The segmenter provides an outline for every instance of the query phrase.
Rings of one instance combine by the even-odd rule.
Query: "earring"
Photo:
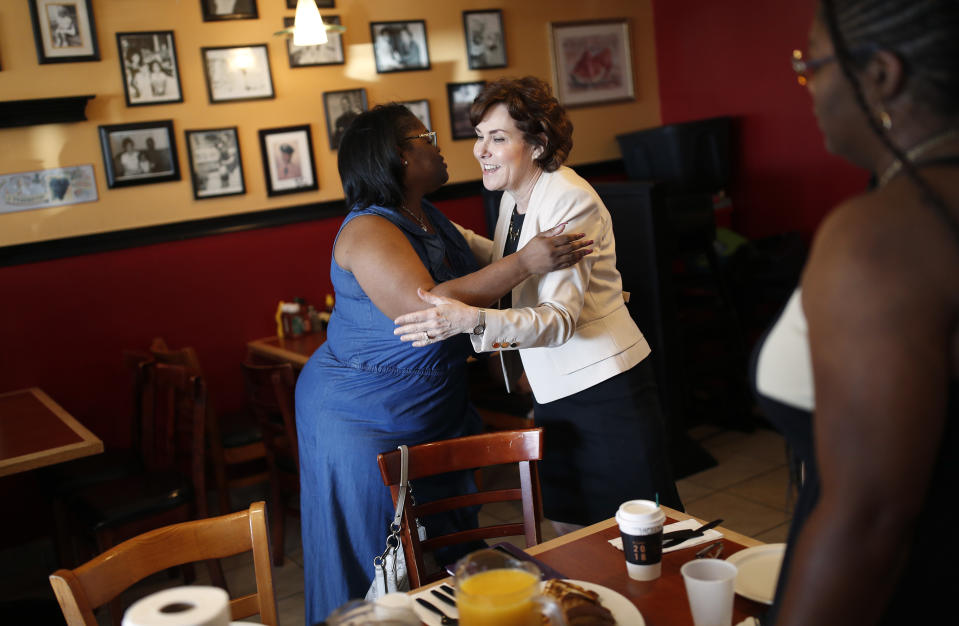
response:
[[[893,126],[893,122],[890,116],[887,111],[884,109],[879,112],[878,117],[881,124],[883,128],[887,131],[891,130]]]
[[[408,166],[408,161],[406,160],[404,160],[403,163],[404,166]]]

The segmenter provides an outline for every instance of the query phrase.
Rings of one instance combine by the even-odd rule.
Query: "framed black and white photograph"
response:
[[[468,61],[470,69],[502,68],[507,66],[507,60],[501,10],[469,11],[463,11],[463,19]]]
[[[199,199],[245,194],[245,185],[236,127],[221,128],[185,131],[189,155],[191,176],[194,198]]]
[[[215,103],[262,99],[270,99],[275,97],[267,47],[264,43],[245,46],[213,47],[202,47],[201,52],[209,99],[211,103]]]
[[[268,193],[271,196],[314,190],[318,189],[318,185],[313,157],[313,147],[309,125],[265,129],[260,129],[259,134],[261,151]]]
[[[469,119],[469,110],[473,101],[486,85],[486,81],[474,81],[476,82],[447,83],[447,91],[453,140],[470,139],[476,139],[475,130]]]
[[[420,100],[399,102],[404,106],[405,106],[419,119],[428,130],[432,130],[429,102],[425,99]]]
[[[181,179],[171,119],[158,121],[98,126],[108,188],[113,188],[177,180]]]
[[[550,24],[552,62],[555,94],[560,103],[568,107],[623,101],[634,99],[633,77],[629,25],[627,19],[613,19],[579,22],[555,22]]]
[[[430,69],[430,62],[427,45],[425,20],[411,20],[409,21],[372,22],[370,24],[375,63],[377,73],[382,73]]]
[[[138,32],[116,33],[119,57],[127,106],[133,106],[178,102],[183,102],[173,31],[154,31],[152,32]]]
[[[39,64],[70,62],[99,61],[100,57],[91,0],[28,0]]]
[[[200,0],[203,21],[214,21],[244,19],[258,19],[257,0]]]
[[[341,32],[333,31],[328,31],[328,41],[324,44],[300,46],[294,44],[292,36],[287,39],[287,47],[290,66],[292,68],[315,66],[345,64],[345,58]],[[340,17],[335,15],[322,16],[324,24],[341,25]],[[294,18],[290,17],[284,17],[284,27],[288,28],[293,26]]]
[[[321,9],[326,8],[335,8],[335,0],[314,0],[317,7]],[[295,9],[299,0],[286,0],[286,4],[287,8],[291,9]],[[324,23],[327,17],[323,16]]]
[[[337,150],[344,131],[355,114],[367,110],[367,98],[365,88],[323,92],[323,100],[328,133],[331,149]]]

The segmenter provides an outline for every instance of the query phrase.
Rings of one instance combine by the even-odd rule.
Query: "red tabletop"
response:
[[[102,452],[103,443],[39,388],[32,388],[0,394],[0,476],[12,474]]]

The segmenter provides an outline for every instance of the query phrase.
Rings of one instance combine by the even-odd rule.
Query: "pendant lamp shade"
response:
[[[328,39],[326,29],[323,23],[315,0],[298,0],[294,19],[293,42],[296,46],[315,45],[327,43]]]

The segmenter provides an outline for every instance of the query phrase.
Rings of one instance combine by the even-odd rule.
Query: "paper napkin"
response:
[[[691,538],[681,543],[663,549],[663,553],[666,553],[699,545],[715,541],[723,537],[722,533],[714,529],[709,529],[701,536]],[[702,525],[702,523],[693,519],[685,520],[664,526],[664,533],[678,530],[691,529],[695,529]],[[608,541],[619,550],[623,550],[622,537],[617,537]]]

